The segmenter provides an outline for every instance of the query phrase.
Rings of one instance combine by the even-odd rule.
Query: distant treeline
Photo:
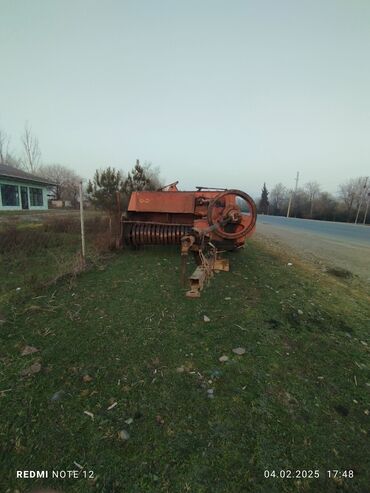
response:
[[[337,194],[335,195],[321,189],[319,183],[315,181],[307,183],[295,191],[289,189],[281,183],[277,184],[269,191],[264,183],[260,197],[257,201],[258,213],[285,216],[286,216],[290,205],[289,216],[292,217],[321,220],[349,222],[355,222],[357,217],[357,223],[363,223],[370,224],[370,184],[368,178],[364,177],[360,177],[350,179],[339,185]]]

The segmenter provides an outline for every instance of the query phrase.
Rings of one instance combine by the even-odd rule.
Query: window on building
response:
[[[5,206],[19,206],[19,191],[18,186],[13,185],[1,184],[1,191],[2,205]]]
[[[31,206],[43,206],[43,190],[40,188],[35,188],[31,187],[29,188],[30,196],[30,202]]]

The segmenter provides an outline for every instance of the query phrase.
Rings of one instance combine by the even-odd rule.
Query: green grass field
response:
[[[370,404],[369,345],[370,310],[369,295],[355,280],[333,278],[252,240],[245,251],[231,256],[232,271],[216,275],[199,300],[186,299],[178,278],[179,253],[176,249],[150,248],[135,252],[125,251],[73,280],[63,280],[3,308],[0,357],[0,491],[25,493],[34,486],[48,486],[64,492],[134,493],[179,492],[209,493],[256,492],[367,492],[369,483],[368,425]],[[94,473],[94,478],[37,480],[16,479],[16,470],[77,470],[75,463]],[[264,478],[264,470],[273,471],[320,470],[320,479],[288,478]],[[354,478],[328,478],[327,470],[354,471]],[[40,351],[22,357],[21,351],[29,344]],[[245,354],[238,356],[231,350],[245,347]],[[220,356],[228,356],[228,361],[220,362]]]
[[[81,270],[81,243],[79,218],[75,216],[77,211],[68,211],[63,213],[59,211],[54,211],[49,214],[51,218],[42,219],[34,217],[32,221],[26,221],[26,215],[20,216],[18,220],[13,223],[8,221],[0,222],[0,320],[3,306],[10,303],[15,299],[22,300],[32,297],[33,293],[43,287],[51,285],[57,280],[71,274],[75,274]],[[97,262],[102,252],[106,251],[110,238],[104,216],[97,211],[89,211],[85,220],[85,227],[86,247],[90,262]]]

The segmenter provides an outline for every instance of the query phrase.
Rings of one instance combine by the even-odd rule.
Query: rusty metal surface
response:
[[[190,290],[186,292],[186,296],[192,298],[196,298],[200,297],[200,292],[204,287],[205,284],[207,280],[206,269],[202,266],[198,266],[195,270],[193,274],[189,277],[190,286]]]
[[[194,214],[195,202],[195,197],[194,192],[166,191],[159,191],[155,192],[145,191],[139,192],[132,192],[128,208],[128,211],[145,212],[185,213]]]
[[[130,245],[136,247],[143,245],[181,245],[181,278],[185,278],[188,255],[190,251],[194,254],[198,266],[189,278],[190,290],[185,294],[189,297],[194,298],[200,297],[200,292],[212,277],[215,271],[229,271],[229,260],[219,256],[221,249],[231,250],[243,247],[245,240],[254,232],[257,214],[254,202],[247,193],[237,190],[214,189],[198,187],[197,191],[189,192],[177,191],[176,183],[165,186],[162,190],[154,192],[144,191],[132,193],[128,208],[127,216],[122,219],[121,226],[121,244]]]
[[[214,262],[214,266],[213,267],[215,271],[224,271],[228,272],[230,269],[229,264],[229,260],[225,258],[216,258]]]
[[[233,240],[245,237],[254,230],[257,216],[256,207],[252,198],[244,192],[237,190],[228,190],[219,194],[209,205],[207,213],[207,217],[210,227],[216,227],[215,232],[224,239],[229,239]],[[248,205],[250,212],[249,214],[242,214],[240,207],[238,205],[236,198],[244,200]],[[232,226],[233,231],[227,231],[226,225]],[[225,205],[220,207],[219,205],[224,199]]]
[[[181,239],[191,231],[191,227],[184,225],[180,225],[161,223],[151,223],[133,222],[125,221],[123,225],[123,240],[124,244],[133,246],[162,244],[166,245],[175,244],[181,244]]]

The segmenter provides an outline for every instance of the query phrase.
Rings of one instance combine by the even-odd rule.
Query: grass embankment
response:
[[[232,255],[232,272],[217,274],[199,300],[187,300],[179,286],[178,273],[179,256],[177,250],[153,249],[119,254],[102,270],[95,270],[82,274],[73,285],[62,283],[23,304],[13,305],[2,328],[0,390],[6,390],[0,399],[1,491],[23,491],[37,484],[52,486],[66,492],[225,492],[366,491],[369,477],[368,442],[369,377],[368,360],[369,297],[351,281],[339,281],[313,271],[303,269],[252,241],[245,252]],[[78,469],[74,461],[95,473],[95,479],[33,481],[16,479],[16,470]],[[278,471],[320,469],[320,479],[264,479],[264,470]],[[354,479],[326,479],[328,469],[354,470]],[[40,350],[36,353],[21,357],[21,352],[27,344]],[[239,357],[231,349],[245,347],[246,353]],[[21,376],[34,363],[36,374]],[[218,359],[223,355],[230,359],[222,364]]]
[[[0,320],[3,304],[11,303],[14,297],[23,299],[31,296],[35,291],[51,284],[66,275],[78,273],[81,269],[81,246],[80,223],[75,211],[66,211],[64,215],[60,214],[56,217],[43,218],[33,217],[32,221],[28,221],[25,215],[21,216],[15,221],[0,222]],[[85,220],[85,229],[86,247],[90,260],[97,261],[100,253],[107,250],[110,238],[107,219],[100,212],[90,211]]]
[[[0,253],[0,314],[1,312],[1,305],[8,303],[16,296],[18,297],[31,296],[35,289],[39,289],[68,273],[76,269],[80,260],[80,238],[78,234],[59,234],[47,235],[43,238],[32,231],[28,240],[19,248],[15,247],[13,251],[9,251],[5,253]]]

